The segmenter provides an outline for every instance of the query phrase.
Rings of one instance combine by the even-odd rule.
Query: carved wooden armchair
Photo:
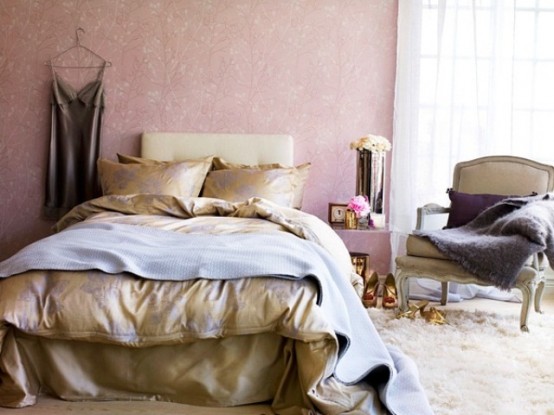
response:
[[[448,214],[449,221],[460,219],[453,217],[454,201],[452,196],[472,198],[474,202],[485,203],[481,199],[487,195],[499,199],[486,201],[489,205],[501,199],[499,195],[522,196],[534,193],[541,194],[554,191],[554,167],[523,158],[511,156],[489,156],[458,163],[454,168],[451,198],[452,204],[447,208],[434,204],[426,205],[418,209],[417,229],[426,229],[427,221],[439,214]],[[427,238],[409,235],[406,247],[407,255],[396,257],[396,281],[398,292],[400,312],[408,310],[409,278],[426,278],[441,282],[442,295],[441,305],[447,304],[448,283],[488,285],[480,279],[443,255]],[[544,289],[544,256],[540,253],[533,256],[526,265],[519,271],[515,285],[522,293],[522,304],[520,316],[520,326],[522,331],[528,331],[527,323],[529,311],[533,302],[537,312],[541,312],[541,302]]]

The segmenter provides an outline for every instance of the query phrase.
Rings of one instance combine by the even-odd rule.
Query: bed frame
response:
[[[292,166],[294,161],[293,144],[293,138],[289,135],[257,134],[240,134],[186,133],[160,132],[144,132],[141,138],[141,156],[145,158],[168,161],[199,158],[214,155],[221,157],[230,162],[252,165],[275,163],[280,163],[287,166]]]

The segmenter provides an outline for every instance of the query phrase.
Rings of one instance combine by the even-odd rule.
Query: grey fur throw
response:
[[[550,264],[554,264],[554,192],[549,194],[516,198],[508,198],[488,208],[466,225],[456,228],[431,231],[416,231],[415,234],[429,239],[441,253],[460,264],[464,268],[486,282],[503,289],[508,289],[514,286],[519,272],[532,254],[544,252]]]

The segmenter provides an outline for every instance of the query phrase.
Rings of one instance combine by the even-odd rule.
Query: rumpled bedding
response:
[[[223,242],[231,247],[258,234],[277,245],[282,236],[285,245],[303,246],[292,242],[291,237],[300,238],[315,246],[322,259],[299,254],[316,263],[298,275],[271,269],[276,260],[266,263],[263,249],[253,255],[251,262],[263,266],[253,267],[248,278],[237,278],[236,271],[244,268],[244,257],[231,275],[213,280],[207,275],[182,281],[164,281],[150,269],[141,278],[138,270],[127,271],[123,257],[120,269],[101,272],[102,267],[90,260],[78,271],[57,268],[51,263],[45,271],[34,263],[14,276],[0,280],[0,405],[14,407],[33,404],[44,380],[33,378],[32,368],[19,367],[26,359],[12,359],[18,352],[14,340],[18,335],[27,341],[33,338],[119,346],[143,351],[145,347],[180,346],[204,340],[239,338],[269,333],[294,342],[295,359],[288,358],[284,377],[296,376],[295,386],[302,391],[301,397],[286,388],[286,379],[275,381],[281,385],[274,389],[273,408],[281,413],[303,413],[310,410],[331,414],[362,413],[427,414],[432,412],[417,377],[417,371],[412,362],[396,349],[386,347],[381,341],[351,285],[351,265],[348,252],[336,234],[325,224],[313,216],[293,209],[283,208],[262,199],[252,199],[244,203],[229,203],[218,199],[196,198],[179,198],[155,195],[132,195],[128,196],[105,196],[77,206],[57,224],[56,230],[62,234],[83,227],[87,231],[145,227],[145,235],[171,232],[182,237],[187,234],[205,244],[213,236],[214,245]],[[17,258],[13,257],[0,264],[0,275],[8,274]],[[253,396],[247,396],[244,401],[221,400],[220,404],[242,404],[252,402]],[[174,256],[180,247],[173,242],[167,248]],[[324,302],[328,295],[332,304],[321,306],[322,296]],[[56,386],[46,385],[44,389],[56,392]],[[154,398],[173,400],[171,395]],[[118,253],[116,245],[107,249]],[[100,394],[95,399],[107,399]]]

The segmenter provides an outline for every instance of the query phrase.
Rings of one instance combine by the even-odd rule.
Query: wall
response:
[[[116,152],[139,154],[139,133],[145,130],[170,131],[287,133],[295,137],[296,163],[311,161],[313,165],[303,209],[326,220],[329,201],[344,202],[353,195],[355,184],[355,153],[348,148],[350,142],[367,132],[391,137],[394,87],[397,1],[390,0],[0,0],[0,258],[4,258],[31,241],[48,234],[52,223],[41,218],[49,135],[50,112],[49,97],[51,72],[44,62],[75,43],[75,28],[85,28],[80,41],[113,63],[105,72],[106,106],[101,152],[104,157],[114,158]],[[373,244],[388,244],[388,237],[371,238]],[[381,264],[387,264],[390,258],[380,258]]]

